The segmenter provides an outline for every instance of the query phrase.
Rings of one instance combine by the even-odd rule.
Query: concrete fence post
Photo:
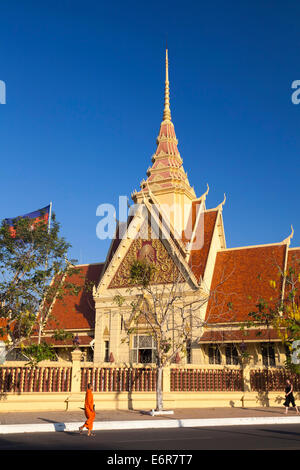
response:
[[[251,388],[250,373],[250,368],[249,363],[248,361],[243,363],[243,382],[244,392],[251,392]]]
[[[171,369],[169,366],[165,366],[163,370],[163,392],[170,392],[171,390]]]
[[[80,393],[81,389],[81,361],[82,353],[80,350],[76,349],[71,353],[72,359],[72,365],[71,386],[71,393]]]

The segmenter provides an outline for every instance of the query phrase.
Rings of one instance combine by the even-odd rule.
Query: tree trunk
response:
[[[158,367],[157,365],[157,372],[156,391],[156,411],[162,411],[163,409],[163,399],[162,380],[163,368],[160,364]]]
[[[43,324],[39,323],[38,334],[38,345],[40,345],[41,341],[42,329],[42,325]]]

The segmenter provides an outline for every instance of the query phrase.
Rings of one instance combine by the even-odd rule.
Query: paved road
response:
[[[300,424],[289,425],[231,426],[232,427],[165,429],[148,430],[96,431],[96,437],[89,438],[76,432],[66,432],[31,434],[20,434],[0,436],[0,451],[31,450],[104,450],[109,451],[150,450],[157,454],[158,450],[236,450],[280,450],[300,450]]]

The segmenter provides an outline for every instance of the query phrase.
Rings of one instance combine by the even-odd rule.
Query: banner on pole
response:
[[[9,226],[9,230],[12,238],[16,237],[15,223],[20,219],[26,219],[24,218],[30,219],[31,225],[31,229],[34,230],[35,226],[39,223],[44,221],[49,227],[50,220],[51,204],[49,204],[49,205],[43,208],[27,214],[13,218],[8,218],[4,219],[5,223]]]

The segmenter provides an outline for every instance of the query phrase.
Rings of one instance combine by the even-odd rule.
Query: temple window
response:
[[[186,343],[186,352],[187,364],[191,364],[192,362],[192,354],[191,341],[189,338]]]
[[[109,341],[105,341],[104,344],[105,342],[105,351],[104,362],[109,362]]]
[[[149,363],[154,363],[155,361],[156,348],[154,339],[149,335],[134,335],[133,340],[131,352],[130,357],[131,355],[131,362],[136,363],[140,363],[144,364]]]
[[[209,364],[221,364],[221,355],[220,350],[217,344],[210,344],[208,347]]]
[[[233,344],[227,344],[225,348],[226,364],[229,365],[237,365],[239,364],[239,360],[238,353],[236,346]]]
[[[269,367],[274,367],[276,366],[275,355],[275,351],[274,344],[272,343],[263,343],[261,346],[262,361],[264,366]]]

